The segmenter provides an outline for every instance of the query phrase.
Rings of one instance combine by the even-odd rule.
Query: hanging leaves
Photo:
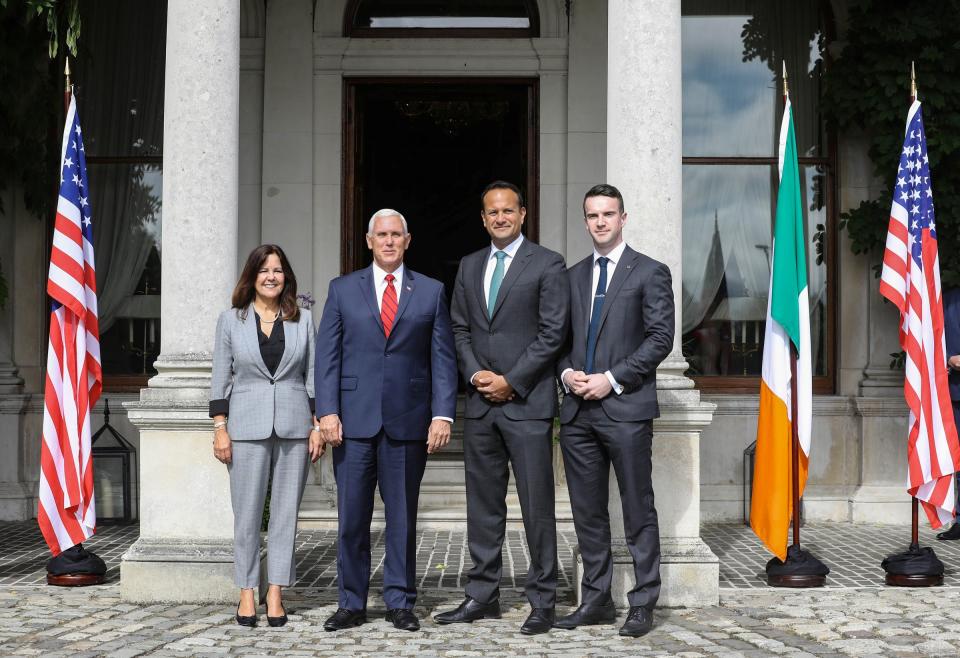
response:
[[[841,214],[840,228],[848,232],[853,253],[877,252],[885,242],[891,198],[909,101],[910,63],[915,60],[920,99],[923,109],[935,201],[942,278],[946,286],[960,285],[960,114],[956,110],[960,103],[960,61],[955,55],[960,44],[960,0],[937,2],[903,3],[892,0],[864,0],[850,9],[846,44],[839,56],[825,71],[824,111],[832,127],[838,134],[851,133],[863,134],[868,141],[868,154],[881,191],[879,198],[868,200]]]

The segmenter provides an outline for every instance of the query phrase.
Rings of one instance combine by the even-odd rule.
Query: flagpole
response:
[[[72,93],[71,74],[69,63],[69,56],[65,56],[65,66],[64,73],[65,77],[64,100],[64,107],[65,115],[69,108]]]
[[[919,546],[919,500],[914,496],[911,497],[911,546]],[[911,61],[910,105],[918,99],[918,93],[915,72],[915,66],[913,61]]]
[[[785,560],[776,555],[768,561],[765,569],[769,585],[777,587],[819,587],[824,585],[829,568],[808,551],[802,549],[800,545],[800,440],[799,436],[800,414],[798,373],[801,346],[789,339],[790,392],[790,416],[789,460],[790,498],[792,505],[793,542],[786,550]],[[788,232],[791,240],[796,241],[799,225],[795,222],[803,222],[799,206],[790,209],[790,217],[781,217],[779,204],[793,193],[783,189],[791,185],[796,192],[798,180],[793,178],[798,175],[792,114],[790,109],[786,67],[783,62],[783,90],[784,112],[781,134],[781,181],[781,192],[784,196],[778,199],[777,224],[782,220],[794,221]],[[806,270],[806,258],[801,258],[798,264]],[[774,289],[773,273],[771,279],[771,297]],[[804,283],[798,292],[802,292],[806,286],[804,274]],[[809,323],[809,318],[800,317],[801,321]],[[793,297],[793,303],[799,303],[799,297]],[[775,227],[775,234],[780,236],[780,229]],[[780,254],[775,243],[775,254]],[[785,244],[787,248],[787,255],[792,250]],[[783,527],[783,532],[788,532],[789,528]],[[781,441],[785,438],[776,437]]]
[[[919,547],[919,499],[915,496],[911,496],[911,543],[906,552],[893,554],[886,557],[880,565],[886,572],[885,583],[890,586],[913,587],[929,587],[943,585],[944,566],[931,547]],[[910,105],[917,101],[918,97],[914,63],[911,61]]]
[[[797,347],[791,340],[790,355],[791,381],[791,417],[793,421],[791,425],[791,481],[793,536],[792,546],[800,547],[800,510],[799,483],[799,442],[798,421],[799,415],[798,402],[797,363],[798,356]],[[785,61],[782,61],[783,91],[782,95],[785,111],[789,93],[788,80]]]

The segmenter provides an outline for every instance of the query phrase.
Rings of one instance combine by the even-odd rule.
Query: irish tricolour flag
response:
[[[754,476],[750,519],[751,527],[768,549],[782,560],[786,559],[788,530],[792,516],[792,485],[791,448],[793,423],[797,426],[800,447],[799,462],[799,491],[802,496],[807,474],[810,445],[812,390],[809,311],[805,244],[797,150],[791,105],[787,96],[780,133],[779,148],[779,166],[780,180],[774,231],[773,251],[764,344]],[[796,375],[796,413],[792,412],[791,347],[797,350]]]

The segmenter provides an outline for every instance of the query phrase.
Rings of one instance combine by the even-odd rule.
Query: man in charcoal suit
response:
[[[582,603],[573,613],[556,620],[556,628],[572,629],[582,625],[613,623],[617,615],[611,596],[613,566],[608,508],[608,480],[611,463],[616,471],[623,513],[626,543],[633,560],[635,584],[628,594],[630,608],[619,634],[636,638],[652,628],[652,612],[660,593],[660,560],[659,535],[652,482],[652,422],[659,414],[656,389],[656,368],[672,349],[674,333],[674,300],[669,267],[634,250],[623,242],[622,230],[627,218],[620,192],[611,185],[597,185],[588,191],[584,200],[585,221],[595,252],[568,270],[571,290],[571,331],[568,347],[556,370],[566,392],[560,414],[561,426],[560,439],[576,532],[583,562]]]
[[[523,634],[547,633],[553,625],[557,576],[557,556],[552,455],[553,419],[557,411],[558,399],[553,367],[567,335],[569,292],[563,257],[521,236],[526,213],[519,188],[501,180],[487,186],[481,196],[481,218],[493,244],[462,259],[457,276],[451,312],[461,374],[467,383],[464,434],[468,543],[473,565],[469,571],[464,600],[458,608],[434,616],[438,624],[469,623],[485,617],[500,617],[499,595],[510,463],[513,467],[530,557],[525,589],[532,611],[520,629]]]

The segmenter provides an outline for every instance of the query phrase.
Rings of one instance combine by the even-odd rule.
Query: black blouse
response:
[[[269,337],[263,332],[260,315],[255,312],[259,345],[262,359],[271,375],[275,374],[283,355],[285,348],[285,333],[282,322],[278,320]],[[229,399],[210,400],[209,407],[209,413],[210,417],[229,414]],[[311,413],[315,411],[315,400],[310,391],[308,399]]]
[[[261,356],[271,375],[275,374],[281,360],[285,346],[285,334],[281,319],[274,323],[274,328],[269,337],[264,333],[261,324],[261,319],[259,315],[255,313],[257,322],[258,337]]]

